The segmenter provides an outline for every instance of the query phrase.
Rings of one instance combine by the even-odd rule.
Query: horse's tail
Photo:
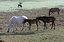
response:
[[[54,23],[56,20],[55,16],[53,19]]]

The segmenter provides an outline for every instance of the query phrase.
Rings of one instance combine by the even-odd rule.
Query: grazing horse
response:
[[[21,4],[23,3],[19,2],[18,7],[21,7],[22,9],[22,5]]]
[[[46,25],[46,23],[48,23],[52,22],[52,25],[51,30],[53,27],[53,25],[55,30],[55,22],[54,21],[57,19],[55,17],[51,16],[50,17],[46,16],[39,16],[41,17],[36,17],[37,20],[39,20],[43,21],[44,25],[44,29],[48,29],[47,28]],[[45,27],[46,27],[46,28],[45,28]]]
[[[36,19],[25,19],[23,23],[23,26],[27,21],[29,25],[29,30],[31,30],[31,26],[32,24],[36,24],[37,26],[37,32],[38,30],[38,20]]]
[[[51,12],[54,13],[52,12],[57,12],[59,15],[60,9],[58,8],[53,8],[49,9],[49,17]]]
[[[7,31],[8,33],[11,29],[12,28],[17,26],[18,25],[23,24],[23,22],[25,19],[29,19],[25,16],[12,16],[10,20],[9,19],[8,31]]]

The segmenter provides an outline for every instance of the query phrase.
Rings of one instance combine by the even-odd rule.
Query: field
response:
[[[20,16],[25,15],[29,18],[31,19],[36,17],[39,16],[45,15],[48,16],[48,10],[50,9],[44,8],[40,9],[27,10],[19,9],[18,11],[14,12],[0,12],[0,40],[3,40],[5,42],[64,42],[64,9],[60,9],[61,11],[60,10],[60,15],[56,14],[58,13],[52,14],[50,15],[56,17],[56,22],[55,20],[56,25],[56,29],[55,30],[53,29],[50,30],[50,25],[47,24],[48,29],[44,30],[43,29],[43,23],[41,24],[39,24],[39,29],[40,30],[36,31],[36,25],[34,24],[32,25],[31,30],[30,32],[28,29],[28,28],[29,27],[23,28],[27,30],[25,31],[26,30],[21,31],[20,28],[22,29],[22,27],[17,27],[18,30],[14,32],[10,33],[7,33],[7,26],[9,19],[13,16]],[[14,28],[14,30],[15,30],[15,29]]]

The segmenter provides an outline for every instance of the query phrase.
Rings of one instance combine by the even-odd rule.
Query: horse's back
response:
[[[60,11],[60,9],[58,8],[52,8],[48,11],[57,12],[55,11]]]
[[[14,22],[21,23],[25,20],[23,19],[28,19],[28,17],[24,16],[12,16],[10,20],[10,21]]]
[[[12,18],[20,19],[20,18],[24,19],[28,19],[28,17],[24,16],[12,16]]]
[[[46,22],[49,21],[47,22],[55,21],[57,19],[53,16],[48,17],[50,16],[39,16],[41,17],[37,17],[36,19],[41,20],[45,22]]]
[[[43,18],[47,20],[54,20],[57,19],[53,16],[44,16]]]

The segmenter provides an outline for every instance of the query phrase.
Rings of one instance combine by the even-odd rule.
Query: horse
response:
[[[57,12],[59,16],[60,9],[58,8],[53,8],[49,9],[49,17],[51,12],[53,12],[51,13]]]
[[[0,42],[5,42],[2,40],[0,40]]]
[[[21,4],[23,3],[19,2],[18,7],[21,7],[22,9],[22,5]]]
[[[8,32],[12,29],[11,28],[18,26],[17,25],[23,24],[23,22],[26,18],[27,19],[29,18],[25,16],[12,16],[9,21],[8,29],[7,33]],[[13,32],[14,32],[14,31],[13,30]]]
[[[52,16],[39,16],[41,17],[36,17],[37,20],[41,20],[44,24],[44,29],[46,29],[47,29],[46,23],[50,23],[51,21],[52,25],[51,30],[53,27],[53,25],[55,30],[55,22],[56,18]],[[46,27],[46,28],[45,28],[45,27]]]
[[[25,19],[23,23],[23,27],[25,23],[28,22],[29,26],[29,30],[31,30],[31,26],[32,24],[36,24],[37,26],[37,32],[38,30],[38,20],[36,19]]]

